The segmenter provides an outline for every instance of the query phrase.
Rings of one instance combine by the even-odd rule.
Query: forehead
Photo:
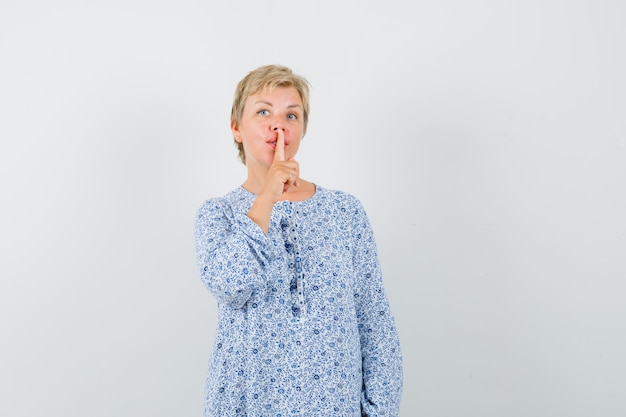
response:
[[[247,104],[259,102],[267,102],[278,105],[281,104],[288,105],[298,105],[302,106],[302,100],[298,91],[294,86],[284,86],[286,87],[279,86],[272,89],[268,88],[263,89],[255,93],[250,95],[246,101]]]

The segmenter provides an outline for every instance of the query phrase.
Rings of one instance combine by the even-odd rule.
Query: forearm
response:
[[[267,234],[269,230],[270,219],[273,207],[275,203],[272,199],[260,193],[255,200],[247,214],[249,218],[253,221]]]
[[[196,251],[201,280],[220,302],[236,307],[243,305],[254,290],[263,286],[263,268],[275,255],[267,234],[262,232],[256,223],[246,215],[244,211],[234,211],[220,199],[213,199],[204,203],[198,213],[196,225]]]

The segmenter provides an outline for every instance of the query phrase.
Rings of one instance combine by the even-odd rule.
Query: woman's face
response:
[[[293,87],[277,87],[271,92],[264,90],[248,97],[245,104],[243,114],[239,123],[233,122],[231,126],[233,134],[237,141],[243,144],[246,159],[246,163],[249,167],[256,166],[262,166],[269,167],[272,163],[274,156],[275,145],[278,129],[283,130],[285,141],[285,160],[294,157],[299,147],[303,131],[303,105],[298,91]]]

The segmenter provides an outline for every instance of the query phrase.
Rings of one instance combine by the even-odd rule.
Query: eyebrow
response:
[[[265,104],[271,107],[273,107],[273,104],[270,102],[264,100],[260,100],[254,103],[255,104]],[[298,104],[291,104],[286,107],[288,108],[302,108],[302,106]]]

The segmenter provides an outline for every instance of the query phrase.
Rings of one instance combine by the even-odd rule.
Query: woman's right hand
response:
[[[299,163],[292,158],[285,160],[285,143],[283,130],[278,129],[273,161],[267,173],[263,187],[261,191],[257,196],[247,215],[266,233],[268,232],[272,209],[275,203],[284,199],[284,194],[294,188],[299,187]]]
[[[259,195],[272,201],[272,205],[278,201],[283,200],[283,194],[295,187],[296,189],[299,185],[299,163],[292,158],[285,160],[285,144],[284,133],[282,129],[278,129],[273,161],[266,176],[265,183]]]

